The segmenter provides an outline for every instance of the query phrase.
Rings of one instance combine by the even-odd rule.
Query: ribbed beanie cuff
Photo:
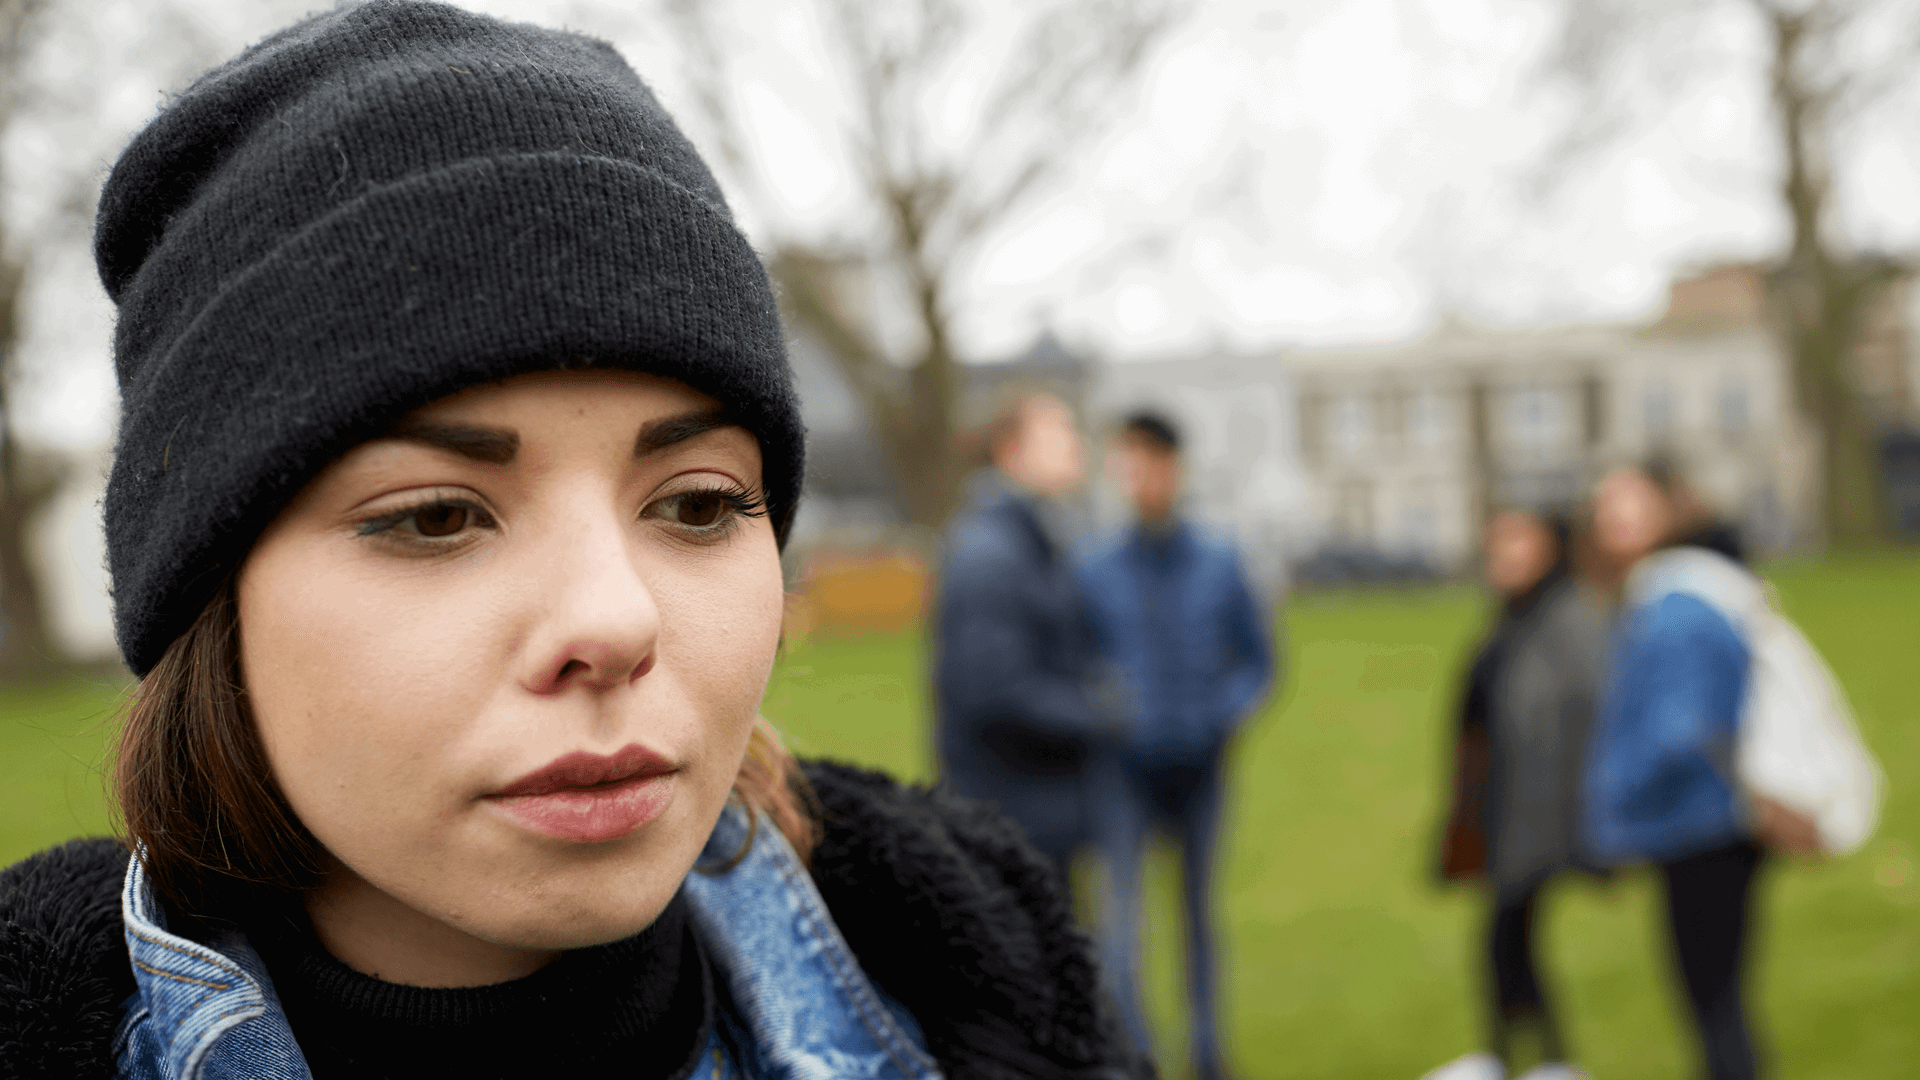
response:
[[[299,23],[202,78],[132,142],[104,190],[95,247],[103,278],[119,309],[115,355],[122,396],[121,433],[104,506],[117,631],[128,666],[143,675],[188,626],[284,504],[326,464],[415,409],[458,390],[542,369],[609,366],[675,378],[719,400],[762,444],[768,500],[777,534],[783,539],[798,497],[803,437],[773,297],[761,262],[731,220],[712,176],[642,84],[609,47],[587,38],[502,23],[420,0],[377,0]]]

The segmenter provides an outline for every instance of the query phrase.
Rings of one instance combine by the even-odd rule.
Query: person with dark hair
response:
[[[1084,605],[1077,591],[1058,499],[1081,485],[1085,471],[1084,450],[1071,410],[1053,394],[1030,390],[1010,395],[989,431],[989,467],[976,475],[968,502],[948,529],[933,618],[937,746],[943,778],[953,792],[992,803],[1021,826],[1030,842],[1051,860],[1064,884],[1076,854],[1091,840],[1085,788],[1086,771],[1116,723],[1097,692],[1095,659]]]
[[[200,78],[129,143],[101,194],[95,256],[118,315],[114,353],[124,409],[104,510],[119,646],[136,676],[113,771],[123,837],[69,842],[0,873],[0,1075],[17,1078],[542,1076],[1108,1078],[1135,1067],[1051,868],[989,809],[852,768],[795,762],[759,712],[784,614],[779,556],[801,491],[803,431],[769,279],[704,164],[636,75],[608,44],[415,0],[369,0],[300,21]]]
[[[1595,731],[1586,794],[1585,828],[1596,854],[1612,863],[1654,862],[1664,879],[1671,948],[1693,1015],[1706,1075],[1713,1080],[1750,1080],[1762,1072],[1744,1000],[1753,893],[1766,845],[1795,850],[1818,848],[1807,819],[1765,797],[1750,797],[1740,789],[1734,754],[1754,653],[1724,602],[1740,591],[1758,598],[1764,586],[1745,569],[1736,533],[1707,516],[1704,504],[1667,461],[1615,470],[1602,479],[1593,502],[1598,551],[1626,573],[1620,614]]]
[[[1453,804],[1443,835],[1440,870],[1445,878],[1485,880],[1493,896],[1486,938],[1488,1051],[1470,1055],[1429,1074],[1435,1080],[1497,1080],[1534,1061],[1521,1076],[1534,1080],[1576,1076],[1564,1029],[1539,976],[1534,934],[1544,886],[1563,871],[1592,867],[1582,841],[1581,798],[1587,744],[1604,664],[1607,628],[1599,606],[1572,574],[1570,525],[1564,516],[1512,508],[1491,516],[1486,529],[1486,578],[1499,600],[1497,615],[1468,669],[1455,748]]]
[[[1233,737],[1275,684],[1275,665],[1266,607],[1255,598],[1234,548],[1180,514],[1181,454],[1178,430],[1166,417],[1144,410],[1125,419],[1112,450],[1115,472],[1137,515],[1132,528],[1091,550],[1081,562],[1081,588],[1092,609],[1097,642],[1129,702],[1130,724],[1118,752],[1100,763],[1095,790],[1102,852],[1110,869],[1101,956],[1137,1045],[1144,1052],[1151,1045],[1140,993],[1141,871],[1148,835],[1157,828],[1169,834],[1181,850],[1192,1062],[1202,1080],[1215,1080],[1228,1072],[1220,1035],[1212,884]]]

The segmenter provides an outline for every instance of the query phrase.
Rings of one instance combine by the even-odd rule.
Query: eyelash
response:
[[[696,543],[718,543],[738,528],[742,518],[762,518],[769,512],[762,489],[733,484],[728,486],[703,486],[675,493],[655,500],[642,509],[641,517],[655,516],[651,511],[671,505],[682,499],[706,496],[717,497],[727,504],[727,512],[722,520],[708,526],[696,526],[664,520],[687,539]],[[459,536],[474,528],[495,528],[497,524],[492,513],[469,498],[428,497],[367,519],[358,525],[356,534],[363,537],[383,536],[398,539],[394,531],[399,525],[426,511],[442,508],[461,508],[474,517],[460,531],[447,538],[422,535],[406,537],[403,542],[444,548],[460,544]]]

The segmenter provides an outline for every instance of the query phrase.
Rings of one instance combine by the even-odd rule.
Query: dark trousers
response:
[[[1214,752],[1196,760],[1173,762],[1115,755],[1098,766],[1092,810],[1096,832],[1109,877],[1102,932],[1102,964],[1135,1046],[1143,1055],[1152,1053],[1140,988],[1142,862],[1149,836],[1156,827],[1170,835],[1181,852],[1192,1061],[1202,1080],[1223,1075],[1218,1024],[1212,885],[1223,796],[1224,753]]]
[[[1748,948],[1752,885],[1763,856],[1755,844],[1745,841],[1662,865],[1673,955],[1696,1022],[1707,1077],[1711,1080],[1751,1080],[1759,1073],[1745,1006],[1743,988]]]
[[[1490,1049],[1512,1065],[1515,1038],[1524,1028],[1537,1028],[1542,1061],[1566,1060],[1567,1054],[1562,1035],[1537,972],[1534,924],[1543,881],[1509,895],[1497,897],[1488,930],[1487,941],[1492,1000],[1489,1015]]]

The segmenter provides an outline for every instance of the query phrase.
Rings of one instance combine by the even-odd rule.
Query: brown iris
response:
[[[469,511],[467,507],[454,504],[441,504],[418,510],[414,516],[416,529],[421,535],[429,537],[443,537],[458,533],[469,524]]]
[[[684,495],[677,500],[675,517],[680,524],[696,527],[707,527],[716,523],[723,517],[728,505],[727,500],[719,493],[703,492]]]

